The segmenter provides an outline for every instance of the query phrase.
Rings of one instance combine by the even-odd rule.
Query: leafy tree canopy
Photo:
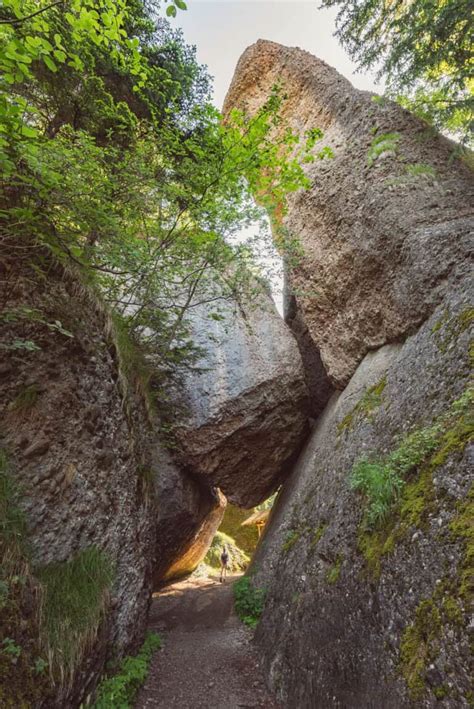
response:
[[[360,68],[378,67],[380,76],[387,75],[389,92],[399,97],[403,104],[423,117],[467,142],[472,135],[474,98],[473,6],[466,0],[322,0],[322,7],[335,7],[339,9],[336,22],[338,36]]]
[[[160,6],[152,0],[4,0],[0,12],[0,165],[3,173],[0,240],[5,258],[20,258],[34,249],[80,269],[83,278],[99,288],[112,309],[122,316],[130,333],[149,345],[159,366],[165,369],[192,361],[193,348],[185,315],[194,305],[252,293],[256,288],[252,255],[246,244],[233,245],[232,236],[245,225],[262,217],[262,208],[278,209],[278,216],[284,215],[286,194],[308,184],[299,162],[312,160],[322,133],[314,129],[302,145],[289,130],[278,141],[271,138],[283,97],[277,88],[254,119],[235,110],[225,123],[208,101],[209,81],[206,72],[197,64],[193,51],[160,15]],[[185,7],[182,0],[167,4],[167,15]],[[251,196],[258,193],[262,206],[257,207]],[[288,241],[282,232],[282,249]]]

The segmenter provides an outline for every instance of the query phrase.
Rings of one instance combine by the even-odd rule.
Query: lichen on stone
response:
[[[335,561],[327,571],[325,577],[328,584],[334,584],[338,581],[340,576],[343,559],[342,555],[339,554]]]
[[[371,420],[373,413],[383,402],[382,394],[386,386],[387,380],[385,375],[374,385],[367,388],[362,396],[352,409],[342,420],[337,426],[338,436],[344,432],[352,429],[356,422],[365,419]]]
[[[459,337],[463,332],[470,328],[474,321],[474,307],[470,306],[465,306],[460,312],[453,316],[446,309],[438,321],[434,325],[431,330],[433,336],[436,344],[440,352],[445,353],[449,348]]]

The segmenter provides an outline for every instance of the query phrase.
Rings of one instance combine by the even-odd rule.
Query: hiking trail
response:
[[[267,709],[277,709],[279,705],[266,689],[258,658],[251,644],[252,632],[242,624],[234,612],[232,587],[235,575],[222,584],[215,578],[196,578],[178,582],[168,587],[153,599],[149,620],[149,629],[159,634],[163,640],[163,648],[157,652],[151,664],[149,676],[137,699],[136,709],[150,709],[158,707],[169,709],[232,709],[257,707]]]

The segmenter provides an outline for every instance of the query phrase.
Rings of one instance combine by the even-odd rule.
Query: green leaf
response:
[[[46,66],[53,72],[57,72],[57,68],[55,64],[51,58],[47,55],[44,55],[42,58]]]
[[[177,11],[175,6],[173,5],[169,5],[166,10],[166,15],[169,17],[176,17]]]

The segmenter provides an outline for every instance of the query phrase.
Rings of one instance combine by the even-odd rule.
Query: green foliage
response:
[[[51,333],[58,333],[69,338],[73,338],[72,333],[65,329],[59,320],[50,321],[43,312],[35,308],[31,308],[27,306],[20,306],[10,309],[6,308],[0,315],[0,322],[7,326],[12,323],[20,322],[26,325],[38,324],[44,327]],[[35,351],[42,348],[34,341],[25,339],[15,339],[10,342],[0,344],[0,349],[13,350]]]
[[[401,138],[401,134],[393,132],[385,134],[377,135],[372,140],[371,145],[367,154],[367,164],[370,168],[381,154],[396,154],[398,145]]]
[[[253,586],[249,577],[243,577],[235,582],[233,587],[235,607],[236,613],[243,622],[250,627],[254,628],[258,623],[264,608],[265,594],[264,590]]]
[[[335,584],[339,580],[343,559],[342,555],[338,555],[336,560],[332,566],[328,570],[326,574],[326,580],[328,584]]]
[[[97,689],[94,709],[128,709],[133,707],[134,701],[139,689],[144,683],[147,677],[152,657],[155,652],[162,647],[162,640],[157,634],[149,632],[140,650],[137,655],[125,657],[120,664],[118,672],[112,676],[102,680]]]
[[[431,470],[436,466],[441,465],[454,450],[464,446],[473,434],[473,423],[469,413],[474,393],[468,389],[465,394],[453,403],[447,413],[439,417],[433,425],[423,429],[416,430],[401,440],[397,448],[384,458],[363,458],[355,463],[350,474],[350,488],[363,492],[366,497],[368,505],[364,517],[364,526],[369,530],[386,521],[400,497],[405,487],[407,475],[421,465],[430,462],[430,468],[426,473],[430,480]],[[402,513],[408,520],[408,524],[418,522],[421,509],[425,506],[425,492],[428,482],[421,475],[419,480],[413,482],[402,506]]]
[[[11,659],[9,660],[14,664],[16,663],[18,658],[21,654],[22,650],[20,646],[16,644],[14,640],[10,638],[5,638],[2,643],[0,647],[0,651]]]
[[[129,333],[152,357],[152,366],[164,377],[179,376],[184,369],[195,366],[199,355],[190,338],[189,310],[203,303],[215,303],[210,319],[220,318],[219,305],[229,299],[252,298],[260,292],[251,244],[236,244],[234,234],[252,221],[262,222],[266,208],[280,218],[286,210],[286,195],[309,184],[299,163],[328,157],[328,151],[317,146],[323,134],[314,128],[302,142],[289,130],[278,141],[269,137],[279,118],[282,94],[276,87],[255,118],[234,110],[225,121],[208,102],[208,77],[196,61],[193,53],[162,19],[156,24],[157,3],[137,0],[68,0],[48,6],[39,0],[6,0],[2,8],[0,30],[0,108],[3,130],[0,140],[0,162],[4,171],[1,243],[15,257],[46,253],[80,271],[83,280],[99,289],[114,312],[121,316]],[[10,343],[12,349],[35,350],[35,342],[27,338]],[[295,252],[294,241],[281,228],[280,247]],[[183,0],[175,0],[167,6],[167,15],[185,7]],[[59,321],[44,323],[69,337]],[[251,195],[257,195],[262,205],[257,208]]]
[[[403,105],[418,112],[423,118],[467,141],[472,128],[473,89],[472,76],[473,47],[471,34],[472,18],[470,4],[449,0],[438,2],[419,0],[407,3],[391,3],[378,0],[323,0],[323,7],[337,7],[339,11],[336,19],[337,35],[362,70],[377,66],[379,70],[379,77],[386,76],[389,94],[399,97]]]
[[[379,407],[383,402],[382,394],[386,385],[386,377],[383,377],[378,383],[366,389],[361,398],[353,408],[342,420],[337,427],[338,435],[347,430],[351,430],[357,420],[363,418],[367,418],[371,419],[373,411]]]
[[[81,551],[69,561],[50,564],[37,570],[37,575],[44,589],[41,614],[41,639],[48,656],[50,667],[54,673],[58,672],[62,681],[76,669],[83,655],[84,650],[95,638],[106,607],[110,587],[114,577],[113,567],[105,553],[93,546]]]
[[[228,567],[230,571],[237,572],[244,571],[248,566],[250,559],[244,551],[238,547],[235,540],[231,537],[219,530],[215,535],[213,539],[210,547],[204,559],[204,563],[213,568],[220,569],[221,565],[220,558],[222,551],[223,544],[226,546],[229,556],[229,562]]]
[[[474,422],[472,416],[472,393],[469,389],[451,405],[447,412],[438,417],[439,435],[434,442],[435,446],[423,461],[418,466],[417,474],[407,470],[408,478],[401,487],[398,504],[396,498],[387,501],[389,514],[370,525],[364,516],[359,532],[358,545],[366,560],[370,571],[377,577],[380,573],[380,566],[382,558],[393,551],[397,542],[403,538],[414,527],[421,527],[427,519],[428,514],[436,509],[437,501],[432,479],[434,470],[445,463],[452,456],[461,453],[474,436]],[[472,529],[468,520],[472,518],[472,499],[468,495],[466,511],[463,505],[451,523],[452,529],[456,529],[459,538],[466,538],[467,550],[462,567],[466,573],[461,570],[464,580],[472,579],[472,564],[473,546],[469,539]]]

